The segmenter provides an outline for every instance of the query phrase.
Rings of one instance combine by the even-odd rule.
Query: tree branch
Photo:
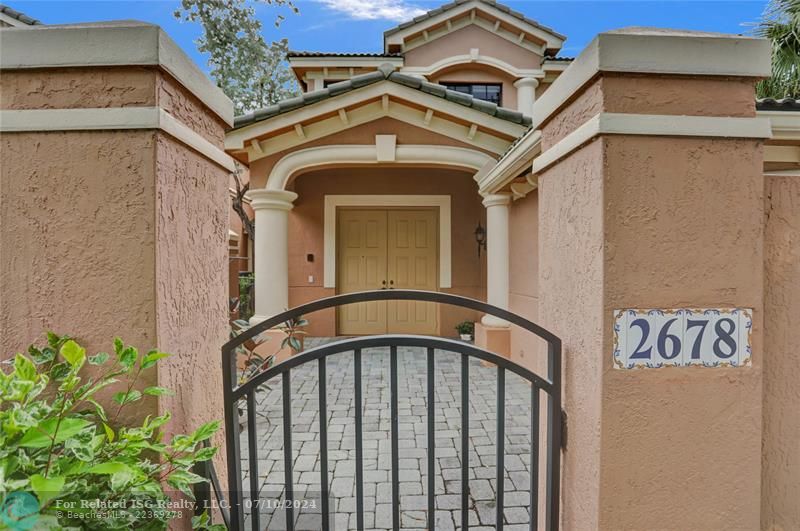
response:
[[[236,191],[232,204],[234,210],[240,218],[243,227],[251,241],[254,243],[255,233],[255,225],[254,220],[250,218],[244,207],[244,195],[248,192],[250,184],[249,182],[243,184],[241,177],[242,170],[240,165],[236,162],[236,168],[232,175],[235,181]]]

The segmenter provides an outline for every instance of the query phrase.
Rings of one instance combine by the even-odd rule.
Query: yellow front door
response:
[[[378,289],[386,278],[387,256],[387,216],[385,210],[342,210],[338,217],[338,275],[337,283],[340,293],[345,293]],[[385,333],[387,326],[385,302],[371,302],[348,305],[340,307],[338,313],[338,326],[339,334],[346,335],[378,334]]]
[[[438,232],[436,210],[393,210],[388,212],[388,275],[390,288],[435,291],[437,286],[438,256],[437,236]],[[434,303],[414,301],[389,301],[387,312],[387,325],[390,333],[424,334],[435,334],[437,330],[437,322],[436,307]]]
[[[374,210],[343,210],[338,211],[337,234],[337,284],[339,293],[379,289],[402,289],[435,290],[438,284],[438,226],[437,211],[432,209]],[[438,329],[436,307],[433,303],[390,301],[349,305],[340,308],[337,315],[338,333],[344,335],[394,333],[435,334]]]

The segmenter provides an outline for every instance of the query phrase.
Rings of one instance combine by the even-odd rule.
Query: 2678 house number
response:
[[[613,366],[618,369],[657,368],[673,366],[727,367],[750,366],[752,353],[750,341],[752,326],[752,309],[733,308],[729,309],[623,309],[614,311],[613,352]]]

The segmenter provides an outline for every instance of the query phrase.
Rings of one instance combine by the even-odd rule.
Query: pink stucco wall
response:
[[[479,221],[485,226],[485,211],[472,176],[462,171],[431,168],[388,166],[384,167],[327,169],[302,175],[293,181],[293,189],[299,196],[290,214],[289,263],[290,306],[333,294],[335,289],[323,287],[324,241],[324,195],[370,194],[381,195],[451,195],[452,287],[443,291],[485,299],[485,253],[479,260],[473,232]],[[479,316],[474,312],[442,306],[439,313],[440,330],[443,335],[456,336],[453,326],[463,320],[476,320]],[[330,336],[335,334],[335,313],[331,310],[309,316],[310,324],[308,331],[313,335]],[[307,262],[306,254],[314,254],[314,262]],[[313,276],[314,283],[307,282],[309,275]]]
[[[115,335],[145,352],[154,347],[174,355],[143,374],[140,386],[160,384],[178,392],[174,397],[148,397],[120,418],[124,422],[137,422],[166,409],[174,413],[169,431],[186,432],[213,418],[222,419],[219,347],[227,339],[228,215],[228,171],[157,129],[4,133],[0,139],[0,346],[4,359],[40,337],[47,330],[74,335],[91,352],[110,351]],[[3,71],[0,104],[3,109],[84,108],[158,106],[221,148],[225,124],[186,89],[157,68],[129,67]]]
[[[603,282],[604,296],[602,367],[601,495],[600,526],[604,529],[653,529],[666,522],[678,529],[756,529],[759,525],[762,369],[764,361],[763,333],[762,220],[763,213],[762,146],[755,140],[631,137],[606,138],[603,196],[604,205]],[[611,369],[613,310],[617,308],[675,308],[688,307],[741,307],[753,309],[753,366],[745,369],[620,371]],[[660,453],[658,460],[641,448],[670,448],[676,451]],[[637,500],[645,510],[630,511],[631,500]],[[707,492],[729,492],[729,496],[709,497]]]
[[[115,336],[144,349],[157,345],[155,302],[155,134],[151,131],[121,131],[117,132],[65,132],[4,134],[1,139],[0,242],[0,344],[3,359],[25,349],[29,343],[40,340],[46,330],[72,335],[91,352],[110,351]],[[155,414],[156,401],[148,397],[135,415]],[[155,371],[144,375],[144,383],[153,384],[156,380]]]
[[[591,143],[539,177],[539,322],[560,337],[563,343],[563,407],[568,413],[568,449],[562,456],[562,529],[599,529],[601,495],[598,482],[600,476],[602,376],[603,370],[603,257],[602,252],[603,230],[603,207],[601,201],[604,177],[602,161],[604,139]]]
[[[163,133],[158,133],[156,142],[155,265],[155,321],[159,349],[174,354],[159,365],[158,384],[176,390],[175,396],[163,397],[159,404],[160,411],[171,411],[173,426],[178,429],[197,426],[211,418],[222,419],[224,414],[220,398],[222,386],[219,348],[228,338],[227,318],[228,272],[228,179],[223,169]],[[225,438],[220,436],[217,442],[221,445]]]
[[[535,322],[539,321],[539,292],[538,288],[539,278],[539,212],[538,191],[534,190],[525,197],[515,201],[511,205],[509,221],[509,236],[511,253],[509,257],[509,309]],[[510,356],[512,360],[540,374],[545,374],[546,362],[542,356],[546,351],[540,349],[542,343],[535,336],[515,326],[512,326]]]
[[[796,176],[765,176],[765,201],[764,272],[765,287],[763,417],[761,529],[772,531],[787,531],[795,528],[800,520],[800,458],[800,417],[797,413],[800,408],[800,369],[797,363],[797,347],[800,342],[800,334],[795,317],[800,309],[800,179]]]

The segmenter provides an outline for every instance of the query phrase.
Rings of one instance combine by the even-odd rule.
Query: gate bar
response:
[[[237,400],[229,390],[237,387],[237,358],[235,354],[235,347],[229,347],[227,343],[223,348],[223,361],[222,365],[224,389],[223,396],[226,442],[226,447],[231,515],[231,527],[236,530],[244,529],[244,514],[242,508],[242,491],[241,450],[240,446],[239,429],[238,398]]]
[[[467,354],[462,353],[461,358],[461,405],[462,409],[461,432],[461,508],[462,530],[466,531],[469,526],[469,515],[468,511],[469,505],[469,392],[468,388],[469,384],[469,362]]]
[[[292,453],[292,436],[291,393],[290,370],[282,373],[283,411],[284,460],[285,472],[285,504],[286,526],[287,531],[294,531],[293,504],[294,500],[293,489],[292,464],[293,466]]]
[[[362,372],[361,349],[354,349],[354,394],[356,445],[356,493],[357,515],[357,527],[358,531],[363,531],[364,527],[363,502],[363,440],[362,427],[363,423],[362,414],[363,405],[362,400]]]
[[[548,342],[548,378],[553,384],[553,388],[548,398],[548,454],[546,484],[547,498],[546,527],[547,531],[557,531],[559,526],[560,480],[561,423],[561,344],[560,339]]]
[[[399,455],[398,440],[399,436],[398,415],[398,373],[397,346],[393,344],[390,348],[390,366],[391,406],[391,423],[392,439],[391,443],[392,449],[391,453],[392,465],[392,499],[393,497],[392,509],[393,527],[394,531],[399,531],[400,527],[400,516],[399,507],[400,503],[399,486]]]
[[[530,531],[536,531],[538,528],[538,493],[539,459],[539,426],[540,406],[539,397],[540,393],[535,384],[531,384],[531,429],[530,486]]]
[[[429,347],[427,350],[427,399],[428,403],[427,420],[428,424],[427,431],[428,446],[427,457],[428,485],[428,530],[433,531],[435,528],[435,411],[435,378],[434,349]]]
[[[502,366],[498,366],[497,371],[497,391],[496,395],[497,399],[496,438],[496,516],[496,531],[502,531],[504,520],[504,475],[505,468],[504,461],[505,445],[505,371]]]
[[[319,358],[318,363],[319,414],[320,465],[321,503],[322,531],[329,531],[330,523],[329,496],[328,463],[327,400],[327,379],[326,372],[327,358]]]
[[[260,531],[259,491],[259,478],[257,454],[256,413],[255,390],[251,390],[247,395],[248,452],[249,456],[250,490],[251,514],[251,526],[253,531]]]

